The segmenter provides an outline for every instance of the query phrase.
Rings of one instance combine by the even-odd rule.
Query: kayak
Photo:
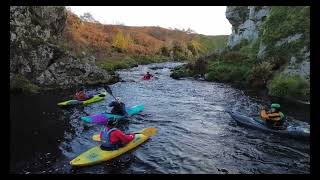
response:
[[[295,137],[300,137],[300,138],[304,137],[306,138],[310,136],[310,129],[305,127],[289,125],[283,129],[275,130],[277,129],[272,129],[268,128],[265,121],[259,118],[254,118],[248,117],[244,115],[234,112],[228,112],[235,121],[240,124],[248,126],[253,128],[260,129],[264,131],[275,133],[286,136]]]
[[[70,165],[75,166],[86,166],[93,165],[110,160],[121,155],[130,150],[140,145],[152,136],[156,134],[157,130],[156,128],[151,127],[143,129],[140,132],[136,132],[140,134],[135,134],[135,138],[125,146],[116,150],[110,151],[100,149],[100,145],[98,145],[81,154],[70,162]],[[100,136],[98,135],[94,135],[93,138],[94,141],[100,141]]]
[[[105,123],[109,120],[107,119],[120,119],[124,118],[124,116],[112,114],[110,113],[101,113],[99,114],[95,114],[88,116],[84,116],[80,117],[80,119],[88,123]],[[140,112],[144,109],[144,105],[138,105],[128,108],[126,108],[126,110],[129,116],[135,115],[136,114]]]
[[[62,107],[66,106],[75,105],[87,105],[92,103],[101,101],[101,100],[105,99],[106,95],[107,97],[107,93],[108,92],[104,91],[100,93],[96,95],[95,95],[91,98],[87,100],[83,101],[75,100],[70,100],[58,103],[58,106]]]

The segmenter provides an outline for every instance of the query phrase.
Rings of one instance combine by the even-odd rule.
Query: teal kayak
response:
[[[92,114],[94,115],[80,117],[80,119],[86,122],[91,123],[105,123],[109,120],[107,119],[120,119],[124,118],[124,116],[112,114],[110,113],[100,113],[98,114]],[[131,116],[137,114],[143,110],[144,109],[144,105],[137,105],[129,108],[126,108],[126,110],[129,116]]]

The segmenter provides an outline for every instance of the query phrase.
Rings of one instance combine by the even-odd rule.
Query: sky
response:
[[[127,26],[158,26],[166,28],[171,28],[186,29],[190,28],[197,33],[207,35],[231,35],[231,25],[225,16],[226,6],[67,6],[72,9],[70,10],[79,16],[84,14],[85,12],[89,12],[96,20],[103,24],[119,24],[121,23]]]

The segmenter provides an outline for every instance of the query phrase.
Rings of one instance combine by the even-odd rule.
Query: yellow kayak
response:
[[[71,161],[70,160],[70,165],[75,166],[87,166],[97,164],[114,158],[119,156],[132,149],[138,146],[144,142],[152,136],[156,134],[157,130],[157,128],[151,127],[143,129],[139,132],[136,132],[134,140],[133,140],[125,146],[116,150],[112,151],[101,150],[99,145],[96,146],[83,153]],[[98,133],[92,137],[94,141],[100,141],[100,137]]]
[[[62,107],[62,106],[79,105],[79,104],[86,105],[96,102],[100,101],[106,98],[107,94],[107,93],[108,92],[104,91],[99,94],[95,95],[91,98],[87,100],[83,101],[74,100],[70,100],[58,103],[58,106]]]

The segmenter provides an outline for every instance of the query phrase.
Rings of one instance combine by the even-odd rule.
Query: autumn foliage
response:
[[[202,45],[198,38],[196,38],[197,34],[192,34],[188,31],[182,31],[177,29],[173,30],[159,27],[132,27],[120,25],[106,25],[95,22],[82,21],[79,17],[71,12],[68,12],[66,26],[63,35],[61,45],[78,57],[88,54],[92,54],[96,56],[98,61],[100,60],[111,59],[115,57],[119,58],[128,56],[135,57],[161,55],[181,59],[186,59],[199,56],[203,51],[204,53]]]

